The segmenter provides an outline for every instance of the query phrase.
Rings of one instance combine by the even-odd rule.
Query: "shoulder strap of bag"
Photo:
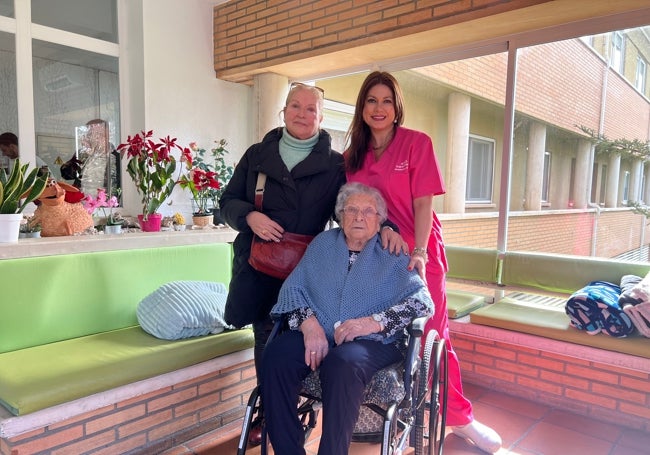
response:
[[[255,192],[255,207],[258,211],[262,212],[262,204],[266,178],[266,174],[259,172],[258,175]]]

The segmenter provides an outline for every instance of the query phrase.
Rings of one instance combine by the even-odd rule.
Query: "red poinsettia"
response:
[[[196,214],[210,214],[208,205],[211,199],[212,190],[218,190],[221,186],[218,180],[218,174],[201,166],[202,160],[195,160],[190,149],[185,148],[182,153],[181,161],[185,162],[186,169],[188,173],[180,178],[178,182],[181,187],[185,189],[189,189],[197,206]],[[193,150],[196,148],[196,143],[191,143],[190,146]]]

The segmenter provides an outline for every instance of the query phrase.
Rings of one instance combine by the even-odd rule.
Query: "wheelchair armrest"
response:
[[[429,318],[428,316],[425,316],[416,318],[411,322],[407,328],[408,333],[412,337],[422,337],[424,333],[425,324]]]

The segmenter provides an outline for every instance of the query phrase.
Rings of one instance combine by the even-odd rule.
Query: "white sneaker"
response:
[[[459,426],[453,427],[452,432],[460,437],[470,441],[479,448],[485,452],[492,454],[496,452],[501,448],[502,442],[501,438],[495,430],[475,420],[472,421],[472,422],[464,426]]]

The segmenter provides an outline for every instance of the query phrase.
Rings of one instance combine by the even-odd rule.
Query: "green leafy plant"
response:
[[[151,130],[147,132],[142,131],[133,137],[129,136],[126,143],[120,144],[117,150],[128,158],[127,170],[141,196],[142,206],[142,214],[145,219],[151,214],[156,213],[160,206],[171,194],[176,183],[173,175],[176,169],[176,160],[172,154],[173,149],[177,149],[182,152],[187,150],[176,143],[177,138],[160,138],[160,142],[154,142],[151,138],[154,132]]]
[[[40,232],[42,228],[41,224],[37,222],[35,224],[33,221],[33,216],[24,216],[23,221],[20,225],[19,230],[20,233],[31,233]]]
[[[234,167],[226,163],[225,158],[229,153],[226,147],[228,144],[225,138],[214,142],[215,146],[208,152],[206,149],[198,147],[196,143],[190,143],[190,148],[194,153],[192,157],[192,164],[194,168],[201,169],[206,173],[210,173],[210,176],[215,179],[218,185],[208,185],[202,195],[211,202],[212,207],[218,207],[218,201],[234,172]]]
[[[47,183],[47,174],[39,175],[39,169],[35,168],[28,173],[29,163],[21,164],[19,159],[16,159],[11,172],[8,176],[4,170],[0,168],[0,214],[12,214],[21,213],[26,206],[40,196],[45,188]]]

